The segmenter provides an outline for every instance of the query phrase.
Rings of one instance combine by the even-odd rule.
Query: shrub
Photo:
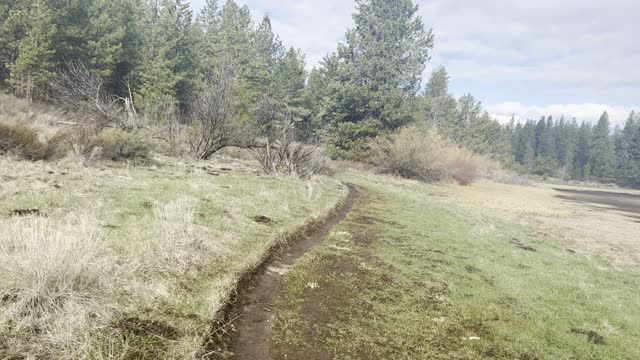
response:
[[[480,175],[480,169],[497,166],[492,162],[477,155],[468,150],[459,148],[445,140],[434,131],[424,131],[411,125],[394,134],[373,140],[369,162],[379,167],[382,172],[399,176],[427,182],[432,182],[442,180],[448,177],[455,179],[460,185],[468,185],[475,181]]]
[[[241,124],[236,120],[235,99],[235,74],[231,59],[226,59],[207,77],[202,93],[197,97],[192,105],[189,134],[190,151],[196,159],[207,160],[223,148],[230,146],[246,147],[251,145],[256,136],[256,132],[250,127],[245,124]]]
[[[118,162],[125,161],[141,162],[144,163],[150,161],[150,147],[145,137],[139,132],[132,133],[117,129],[108,129],[98,134],[95,144],[101,149],[101,158]]]
[[[138,163],[145,163],[150,161],[151,146],[144,135],[140,131],[130,132],[118,129],[106,129],[101,131],[91,126],[77,126],[60,132],[50,139],[48,143],[48,153],[50,158],[61,157],[70,153],[76,160],[86,166],[93,161],[99,160],[124,161]]]
[[[127,98],[108,94],[104,91],[105,87],[104,79],[88,70],[82,63],[72,62],[57,71],[56,75],[49,83],[50,98],[66,111],[68,116],[85,125],[89,125],[99,128],[116,127],[128,130],[139,128],[139,119],[134,107],[133,98],[130,90]]]
[[[12,153],[28,160],[41,160],[46,158],[47,154],[47,146],[39,140],[39,137],[37,132],[29,127],[21,124],[14,124],[0,123],[0,154]]]
[[[306,144],[298,141],[297,132],[292,122],[287,122],[276,126],[270,131],[265,145],[254,150],[255,157],[260,163],[264,172],[271,174],[276,174],[295,175],[305,179],[321,173],[326,169],[327,161],[326,157],[321,147],[317,144]]]

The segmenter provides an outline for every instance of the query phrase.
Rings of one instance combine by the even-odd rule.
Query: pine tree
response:
[[[425,29],[422,19],[417,14],[418,8],[409,0],[356,0],[356,11],[354,15],[355,27],[346,33],[346,43],[339,45],[336,53],[326,58],[322,67],[333,67],[321,70],[327,89],[321,92],[327,96],[316,98],[322,102],[311,107],[320,107],[318,116],[323,128],[331,128],[331,151],[333,156],[344,156],[353,148],[361,148],[365,146],[366,138],[383,132],[392,130],[411,122],[415,121],[417,113],[416,95],[419,89],[423,70],[433,44],[433,34]]]
[[[626,136],[628,140],[629,164],[628,176],[630,185],[636,187],[640,187],[640,113],[633,113],[634,121],[630,124],[629,128],[625,128]]]
[[[52,60],[55,53],[53,46],[53,38],[56,28],[53,22],[53,15],[51,11],[44,0],[32,0],[28,12],[28,16],[24,17],[27,31],[26,37],[21,40],[18,47],[18,55],[14,63],[9,66],[11,73],[11,77],[10,81],[14,88],[18,93],[23,95],[31,102],[35,96],[45,88],[48,81],[53,75],[52,70],[54,64]]]
[[[144,42],[146,30],[146,26],[145,21],[148,10],[149,2],[136,0],[118,0],[120,3],[120,7],[117,11],[119,14],[121,25],[124,32],[120,53],[119,61],[115,63],[111,74],[109,83],[113,91],[116,95],[127,96],[131,87],[135,91],[139,90],[143,85],[137,81],[141,78],[135,76],[144,62]]]
[[[273,83],[271,85],[273,88],[275,98],[288,105],[297,124],[310,115],[305,103],[304,92],[307,75],[305,59],[302,52],[291,47],[284,56],[276,65]]]
[[[616,129],[614,140],[615,163],[616,179],[618,184],[623,185],[632,185],[633,181],[632,176],[631,145],[637,128],[640,124],[636,124],[636,117],[635,112],[632,111],[622,129]]]
[[[28,3],[24,1],[4,0],[0,0],[0,14],[4,14],[0,18],[0,84],[10,78],[10,71],[9,66],[15,62],[18,56],[18,49],[20,42],[26,35],[27,30],[26,23],[26,18],[28,14]]]
[[[452,120],[442,124],[441,128],[444,135],[448,137],[453,141],[459,144],[465,144],[466,138],[470,136],[470,128],[480,117],[482,113],[482,105],[474,96],[469,93],[458,99],[455,114]]]
[[[576,152],[574,157],[575,161],[574,170],[574,178],[585,180],[589,179],[591,172],[591,157],[592,127],[587,123],[583,122],[580,127],[578,132],[576,148]]]
[[[614,177],[613,164],[613,158],[614,158],[610,135],[610,120],[607,112],[605,110],[597,124],[593,129],[591,166],[592,174],[599,179],[608,179]]]
[[[218,2],[217,0],[206,0],[203,8],[197,19],[202,35],[201,42],[200,40],[201,63],[202,69],[205,73],[211,71],[221,57],[221,46],[220,41],[221,33],[221,21]]]
[[[162,10],[160,15],[161,35],[165,42],[165,50],[164,55],[170,67],[175,84],[175,91],[176,97],[180,105],[185,108],[189,105],[194,95],[199,82],[197,71],[199,67],[197,60],[195,49],[197,43],[193,25],[193,14],[186,0],[164,0],[162,3]]]
[[[356,95],[369,98],[364,108],[358,108],[360,121],[369,117],[378,119],[383,127],[392,129],[411,121],[411,116],[405,112],[406,96],[413,96],[418,90],[422,73],[426,62],[429,58],[429,51],[433,45],[433,33],[425,31],[422,19],[417,15],[418,7],[410,0],[356,0],[356,12],[353,16],[356,26],[346,34],[346,44],[338,48],[339,57],[346,63],[348,69],[347,73],[352,86],[361,87],[355,91]]]
[[[173,72],[176,64],[170,56],[171,49],[175,46],[173,40],[163,37],[167,34],[162,28],[161,16],[162,8],[160,0],[150,0],[147,5],[144,17],[144,27],[143,42],[144,46],[142,51],[144,60],[137,72],[138,80],[140,86],[137,92],[138,104],[145,110],[152,111],[159,101],[166,99],[173,99],[177,102],[175,89],[177,80]]]
[[[232,62],[235,68],[236,76],[236,110],[238,117],[247,122],[252,116],[252,112],[258,95],[256,91],[252,86],[252,65],[254,50],[252,47],[252,41],[253,23],[251,17],[250,9],[246,6],[240,6],[233,0],[227,0],[220,12],[220,22],[219,43],[217,51],[217,60],[226,59]]]
[[[285,54],[285,49],[279,38],[273,31],[271,21],[269,17],[265,16],[260,23],[255,31],[252,35],[252,39],[254,55],[251,62],[250,79],[251,84],[256,93],[268,96],[274,96],[275,90],[272,86],[276,78],[279,64]]]
[[[106,78],[110,78],[116,69],[116,65],[122,61],[123,53],[123,45],[126,34],[126,30],[123,9],[125,6],[125,1],[119,0],[93,0],[89,9],[89,24],[87,44],[88,50],[88,63],[85,64],[90,71],[95,74]]]
[[[449,81],[449,77],[444,67],[441,67],[432,73],[423,93],[423,97],[425,117],[426,122],[432,126],[439,128],[443,126],[447,121],[451,121],[455,115],[456,107],[456,101],[454,97],[450,95],[448,85]]]
[[[89,39],[91,39],[91,8],[96,0],[47,0],[52,10],[54,10],[54,22],[57,27],[54,40],[55,48],[55,64],[61,64],[74,61],[80,62],[86,65],[91,63],[91,50],[89,46]]]

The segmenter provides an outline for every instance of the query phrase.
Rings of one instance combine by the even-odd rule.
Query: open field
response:
[[[294,178],[260,176],[246,163],[220,159],[208,162],[185,162],[164,158],[156,166],[132,167],[104,162],[86,168],[69,160],[53,163],[16,161],[4,156],[0,161],[0,310],[0,358],[70,358],[122,359],[193,358],[201,355],[215,316],[228,299],[242,274],[256,266],[275,243],[283,240],[309,222],[326,216],[346,197],[346,188],[335,180],[324,178],[305,181]]]
[[[512,359],[640,359],[637,342],[640,337],[640,301],[636,293],[640,283],[638,262],[640,225],[633,219],[616,211],[594,211],[590,207],[561,199],[562,194],[545,185],[530,187],[484,183],[469,187],[423,184],[347,170],[339,178],[359,188],[361,194],[352,211],[321,246],[307,254],[287,275],[287,290],[277,301],[273,311],[276,318],[270,349],[272,359],[466,359],[487,358]]]

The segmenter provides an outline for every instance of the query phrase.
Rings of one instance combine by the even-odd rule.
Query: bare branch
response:
[[[104,92],[104,83],[101,77],[93,75],[82,63],[74,62],[67,64],[64,69],[58,70],[57,75],[50,83],[50,97],[80,123],[90,124],[99,128],[116,127],[129,130],[138,127],[138,117],[134,107],[133,98],[129,87],[129,96],[125,98],[109,95]]]

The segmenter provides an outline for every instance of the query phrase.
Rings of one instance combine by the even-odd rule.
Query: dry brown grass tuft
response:
[[[109,272],[109,264],[101,234],[94,220],[85,216],[69,216],[62,222],[40,217],[14,218],[0,220],[0,279],[0,338],[10,343],[11,355],[16,356],[45,352],[62,358],[77,357],[82,350],[82,335],[90,330],[90,321],[103,316],[103,310],[94,302],[103,285],[103,279]],[[30,346],[19,340],[21,338],[38,339]]]
[[[0,123],[0,154],[12,154],[30,160],[40,160],[45,158],[47,154],[47,146],[40,141],[37,132],[31,128],[23,124],[6,124]]]

